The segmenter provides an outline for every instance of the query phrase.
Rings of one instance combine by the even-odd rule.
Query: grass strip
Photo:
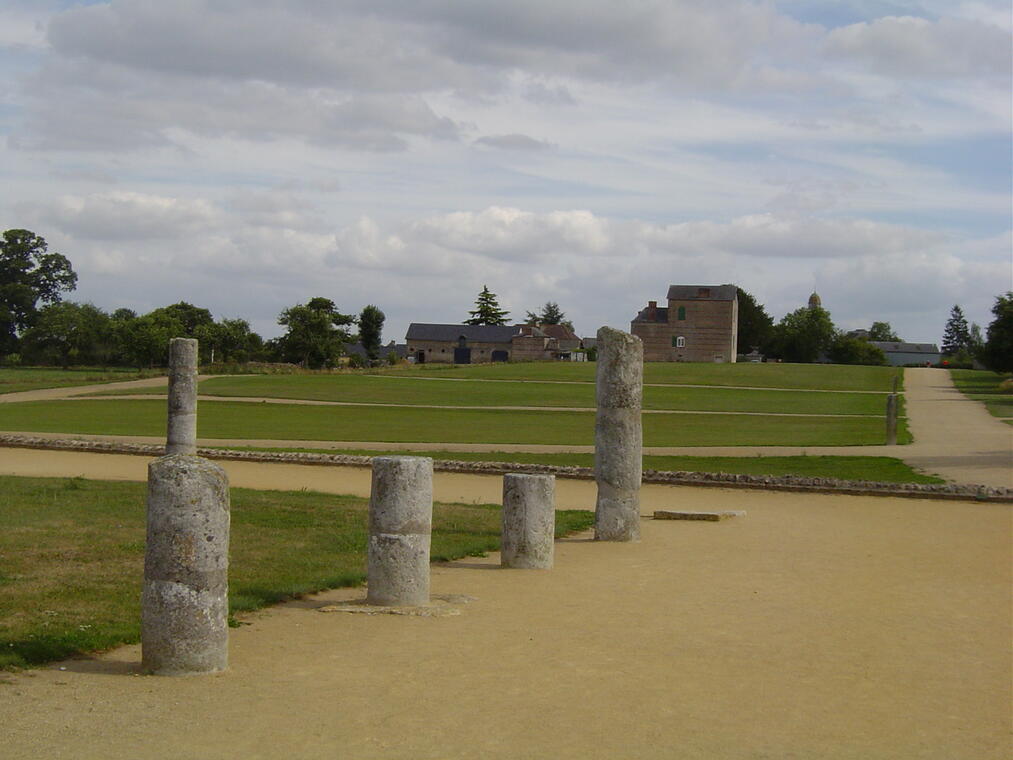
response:
[[[690,384],[735,387],[748,387],[891,392],[894,376],[900,377],[900,389],[903,388],[903,368],[841,365],[767,363],[741,363],[727,364],[648,362],[644,366],[644,382],[652,383]],[[405,376],[489,379],[555,380],[595,382],[596,363],[542,362],[519,362],[475,365],[417,365],[370,371],[376,374],[397,374]]]
[[[587,445],[593,444],[594,412],[551,412],[507,410],[465,410],[398,407],[337,407],[235,402],[218,402],[201,405],[197,435],[208,438],[289,440],[488,443]],[[886,425],[882,419],[859,417],[791,417],[687,414],[643,416],[644,444],[650,446],[782,445],[805,446],[883,445]],[[161,400],[70,400],[0,405],[0,430],[10,431],[159,436],[165,435],[165,406]],[[904,419],[898,423],[898,441],[905,444],[911,440]]]
[[[475,381],[435,382],[423,378],[336,374],[332,375],[254,375],[213,378],[200,383],[200,394],[222,397],[245,397],[386,404],[456,406],[570,407],[595,408],[595,389],[592,383],[566,384],[529,381]],[[668,410],[734,412],[859,415],[881,415],[885,413],[886,395],[841,392],[809,393],[795,391],[728,388],[666,387],[646,386],[644,390],[644,409]],[[96,392],[90,395],[127,395],[137,391],[127,389]],[[165,396],[165,389],[154,389],[148,395]]]
[[[1002,418],[1013,418],[1013,394],[1008,393],[1003,394],[998,391],[998,384],[1013,377],[1010,373],[1002,374],[986,370],[976,370],[954,369],[949,371],[955,386],[969,399],[982,402],[991,415]]]
[[[141,379],[165,374],[162,370],[140,371],[130,369],[107,369],[85,368],[68,369],[44,368],[1,368],[0,373],[0,394],[49,388],[68,387]]]
[[[901,460],[892,457],[823,455],[722,457],[644,455],[643,468],[653,470],[782,476],[787,475],[896,483],[941,484],[946,480],[919,473]],[[363,456],[419,456],[441,461],[494,462],[564,466],[592,467],[594,455],[577,453],[492,452],[354,449],[332,449],[228,447],[234,451],[290,452]]]
[[[145,528],[145,484],[74,479],[28,478],[0,476],[0,668],[22,667],[138,641]],[[367,533],[367,500],[309,492],[257,491],[233,488],[230,563],[230,611],[246,611],[328,588],[361,585],[365,580]],[[431,559],[441,561],[482,554],[499,549],[500,511],[495,505],[435,504]],[[557,511],[556,536],[588,528],[594,522],[592,512]]]

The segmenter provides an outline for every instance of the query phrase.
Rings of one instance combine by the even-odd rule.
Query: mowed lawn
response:
[[[650,362],[644,366],[644,383],[691,384],[714,386],[892,392],[893,377],[900,376],[902,389],[902,372],[899,368],[838,365],[768,363],[742,363],[722,364]],[[546,362],[521,363],[470,365],[417,365],[413,367],[392,369],[382,373],[428,377],[529,380],[575,381],[595,382],[596,363]]]
[[[0,668],[29,665],[138,640],[145,532],[145,484],[66,479],[0,477]],[[367,499],[310,492],[255,491],[233,488],[231,492],[230,610],[251,610],[291,597],[328,588],[361,585],[365,580],[367,533]],[[431,557],[437,562],[499,549],[500,511],[497,506],[434,504]],[[556,536],[587,528],[593,520],[592,512],[560,511],[556,518]]]
[[[0,368],[0,394],[48,388],[68,387],[139,379],[164,374],[160,371],[139,372],[131,369],[99,369],[91,368],[75,369],[41,368]]]
[[[434,378],[348,374],[312,375],[252,375],[219,377],[200,382],[199,391],[203,395],[226,397],[248,397],[384,404],[490,407],[564,407],[593,409],[595,405],[595,385],[589,382],[552,382]],[[684,410],[765,413],[880,415],[885,414],[886,394],[837,392],[817,392],[666,386],[645,386],[643,408],[650,410]],[[125,395],[137,392],[128,389],[120,391],[100,391],[90,395]],[[165,395],[165,390],[155,390],[149,395]]]
[[[950,371],[955,386],[970,399],[982,402],[990,413],[994,416],[1002,418],[1013,418],[1013,393],[1000,393],[997,388],[1002,381],[1011,378],[1010,374],[999,374],[985,370],[971,370],[955,369]]]
[[[593,445],[594,412],[494,410],[465,410],[398,407],[361,407],[317,406],[222,401],[202,403],[199,408],[198,435],[204,438],[345,441],[496,443],[575,445]],[[883,419],[853,416],[831,417],[788,417],[710,414],[648,414],[643,416],[644,443],[648,446],[789,445],[799,446],[884,444],[885,435]],[[165,436],[166,402],[159,400],[110,399],[19,403],[0,405],[0,430],[10,431]],[[898,441],[909,442],[910,438],[903,420],[899,421]]]

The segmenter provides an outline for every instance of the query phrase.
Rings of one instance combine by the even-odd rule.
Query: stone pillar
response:
[[[643,377],[643,344],[639,338],[615,329],[603,327],[597,332],[597,412],[595,428],[595,476],[598,488],[595,522],[595,540],[636,541],[640,534],[640,514],[639,495],[642,473],[642,433],[641,416]]]
[[[196,443],[197,372],[198,360],[198,343],[197,339],[173,338],[169,343],[168,410],[166,455],[178,454],[195,455],[197,450]]]
[[[886,445],[896,445],[897,441],[897,424],[898,398],[897,394],[893,393],[887,396],[886,413]]]
[[[367,603],[386,606],[416,606],[428,604],[430,600],[430,553],[432,510],[432,458],[392,456],[374,457],[369,512],[368,575]]]
[[[141,618],[142,668],[148,672],[163,675],[193,675],[221,671],[227,667],[228,645],[228,554],[230,523],[230,505],[227,475],[217,464],[195,456],[177,454],[162,457],[151,462],[148,469],[147,532]]]
[[[555,520],[554,495],[555,479],[554,475],[530,474],[505,474],[503,480],[501,566],[515,568],[552,569],[553,563]]]

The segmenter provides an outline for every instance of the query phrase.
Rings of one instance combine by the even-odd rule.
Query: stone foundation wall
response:
[[[794,476],[764,476],[738,474],[643,470],[643,482],[664,484],[734,488],[755,488],[796,492],[830,493],[1013,503],[1013,489],[978,485],[944,484],[904,484]],[[161,456],[164,452],[163,446],[73,439],[49,439],[0,434],[0,447],[82,451],[147,456]],[[287,463],[328,466],[371,466],[372,457],[334,454],[241,451],[207,448],[198,448],[198,455],[209,459]],[[497,462],[469,462],[448,460],[434,462],[434,471],[486,474],[503,474],[508,472],[553,474],[563,478],[593,480],[593,468]]]

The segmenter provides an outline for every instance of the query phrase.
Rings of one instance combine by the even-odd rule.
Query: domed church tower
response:
[[[819,308],[822,308],[821,299],[819,295],[814,291],[810,296],[808,302],[808,308],[811,310]]]

